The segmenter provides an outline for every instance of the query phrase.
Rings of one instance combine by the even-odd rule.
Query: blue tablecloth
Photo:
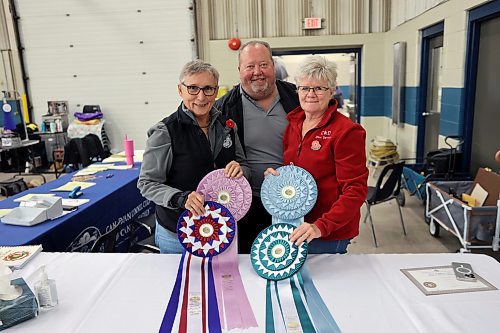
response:
[[[88,203],[79,206],[77,210],[56,219],[47,221],[34,226],[17,226],[0,223],[0,246],[35,244],[42,244],[45,251],[55,252],[66,251],[88,252],[99,237],[115,228],[119,228],[116,247],[116,251],[122,251],[127,248],[130,231],[130,223],[133,219],[154,214],[154,204],[142,197],[136,185],[140,169],[140,163],[135,163],[134,168],[126,170],[109,170],[97,173],[95,180],[90,181],[97,184],[82,191],[83,195],[78,199],[91,199]],[[69,192],[51,192],[51,190],[71,181],[72,174],[67,174],[53,181],[36,188],[28,190],[0,202],[0,209],[18,207],[19,203],[12,200],[30,193],[53,193],[64,198],[68,197]],[[112,173],[113,177],[105,177]]]

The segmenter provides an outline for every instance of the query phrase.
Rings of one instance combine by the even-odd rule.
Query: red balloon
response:
[[[230,39],[229,38],[228,44],[229,48],[233,50],[238,50],[240,48],[241,44],[240,38],[234,37]]]

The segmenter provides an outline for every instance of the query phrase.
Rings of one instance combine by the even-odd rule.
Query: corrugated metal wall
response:
[[[413,18],[418,16],[430,9],[449,0],[396,0],[392,1],[391,16],[391,24],[390,29],[394,28]]]
[[[209,6],[210,34],[210,40],[228,39],[232,37],[247,38],[290,37],[301,36],[334,35],[385,32],[403,23],[448,0],[289,0],[208,0]],[[323,25],[325,29],[315,30],[302,30],[302,20],[306,17],[319,17],[324,19]]]
[[[210,34],[210,40],[227,39],[236,36],[240,38],[262,38],[350,34],[381,32],[388,31],[390,24],[390,10],[391,0],[257,0],[209,0]],[[324,19],[323,25],[324,29],[314,30],[302,30],[302,22],[305,17],[319,17]]]

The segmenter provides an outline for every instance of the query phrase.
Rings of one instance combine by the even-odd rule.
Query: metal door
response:
[[[500,96],[498,88],[500,85],[500,68],[498,65],[498,55],[500,51],[500,16],[482,23],[480,30],[476,84],[474,113],[471,156],[471,171],[474,175],[478,168],[487,166],[496,170],[499,169],[498,164],[494,160],[495,152],[500,149],[500,133],[499,129],[500,101]]]
[[[426,102],[425,109],[422,114],[425,120],[424,157],[429,152],[439,148],[439,131],[441,107],[442,72],[443,35],[439,35],[430,39],[427,57],[428,57],[428,69],[421,69],[427,71],[427,79]]]

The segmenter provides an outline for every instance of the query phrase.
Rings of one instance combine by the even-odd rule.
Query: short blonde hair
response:
[[[326,59],[325,57],[316,55],[306,57],[300,64],[296,72],[295,80],[298,85],[301,79],[308,78],[316,79],[321,80],[326,80],[330,88],[335,89],[337,85],[337,65],[333,62]]]

